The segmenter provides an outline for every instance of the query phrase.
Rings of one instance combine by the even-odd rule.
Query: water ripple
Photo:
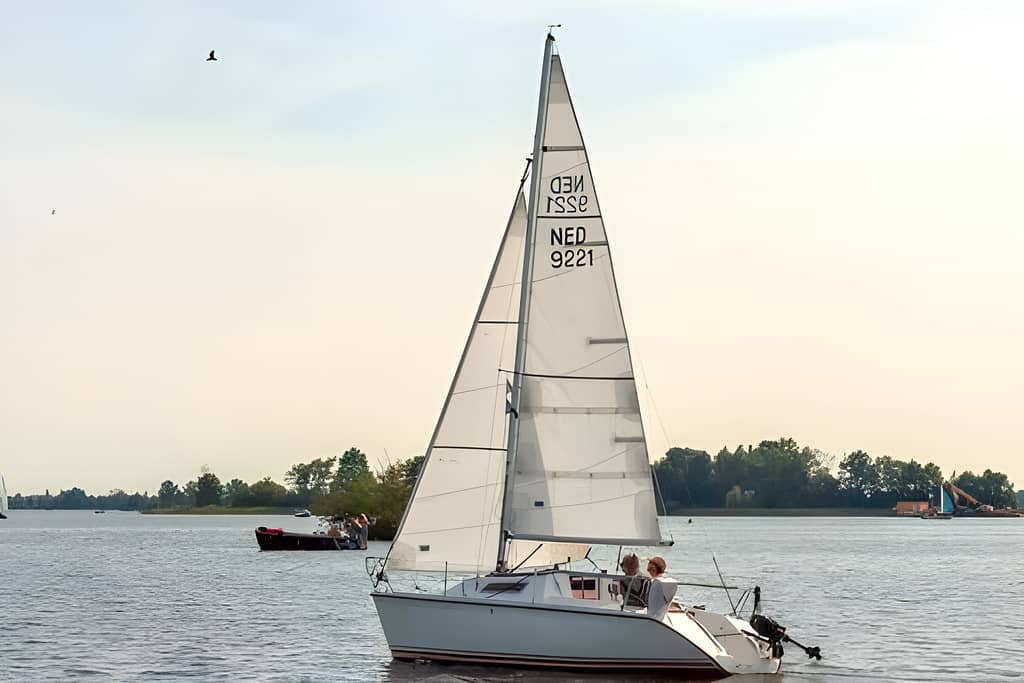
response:
[[[430,681],[623,680],[609,677],[391,661],[373,606],[361,553],[258,553],[251,530],[259,524],[298,528],[308,520],[228,517],[158,517],[116,512],[15,512],[0,527],[0,601],[5,636],[0,639],[0,681],[103,680],[325,681],[348,680]],[[729,580],[763,586],[765,610],[785,624],[799,641],[823,647],[824,661],[809,661],[790,648],[783,678],[743,678],[744,683],[842,681],[1023,681],[1017,664],[1024,652],[1014,628],[1024,601],[1024,523],[1016,520],[956,520],[939,524],[916,520],[816,518],[697,518],[692,525],[666,520],[677,543],[664,551],[674,577],[713,581],[712,551]],[[721,592],[686,587],[684,599],[721,607]],[[617,548],[594,554],[607,567]]]

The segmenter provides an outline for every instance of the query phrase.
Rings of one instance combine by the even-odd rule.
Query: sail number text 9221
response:
[[[568,227],[551,228],[550,233],[550,244],[554,249],[550,255],[552,268],[573,267],[584,267],[593,266],[593,248],[584,248],[586,241],[586,229],[582,226]]]
[[[588,195],[584,194],[584,175],[579,175],[554,176],[550,182],[549,190],[551,194],[546,197],[546,213],[551,214],[586,214],[589,202]]]

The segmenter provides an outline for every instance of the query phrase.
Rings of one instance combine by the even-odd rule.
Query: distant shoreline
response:
[[[139,511],[143,514],[152,515],[283,515],[294,516],[294,508],[269,506],[241,507],[206,506],[202,507],[158,508]]]
[[[742,507],[740,508],[689,508],[673,511],[670,517],[732,516],[737,517],[816,517],[820,516],[837,517],[897,517],[891,509],[877,508],[828,507],[820,508],[766,508]]]

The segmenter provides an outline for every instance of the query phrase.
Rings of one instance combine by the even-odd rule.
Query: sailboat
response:
[[[388,555],[367,566],[375,585],[372,597],[393,657],[514,666],[639,671],[677,671],[689,675],[774,674],[780,670],[785,629],[766,617],[757,623],[679,603],[672,580],[653,580],[645,607],[627,606],[616,589],[624,577],[601,571],[595,563],[589,571],[575,570],[572,563],[587,558],[591,546],[658,546],[662,541],[656,510],[655,493],[631,357],[605,229],[586,151],[552,34],[545,43],[533,154],[523,177],[466,343],[412,495]],[[445,586],[438,594],[394,589],[390,575],[403,571],[443,573]],[[529,200],[522,192],[529,176]]]
[[[936,507],[921,514],[922,519],[940,519],[945,520],[952,519],[954,514],[954,505],[952,499],[942,483],[940,481],[937,486],[936,501]]]
[[[5,519],[8,511],[8,496],[5,482],[0,474],[0,519]]]

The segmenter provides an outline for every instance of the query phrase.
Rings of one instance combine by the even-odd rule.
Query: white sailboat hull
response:
[[[392,655],[398,659],[421,659],[510,666],[568,669],[611,669],[623,671],[679,671],[691,676],[720,677],[736,673],[777,673],[780,660],[761,660],[745,665],[720,647],[715,639],[693,619],[677,624],[670,618],[660,621],[643,614],[568,606],[539,605],[453,596],[387,592],[372,594]],[[686,637],[687,627],[693,639]]]
[[[606,668],[648,670],[679,670],[697,674],[726,675],[710,657],[663,623],[630,613],[608,613],[566,608],[554,608],[439,596],[376,592],[373,596],[392,655],[400,659],[424,659],[507,665],[565,668]]]

